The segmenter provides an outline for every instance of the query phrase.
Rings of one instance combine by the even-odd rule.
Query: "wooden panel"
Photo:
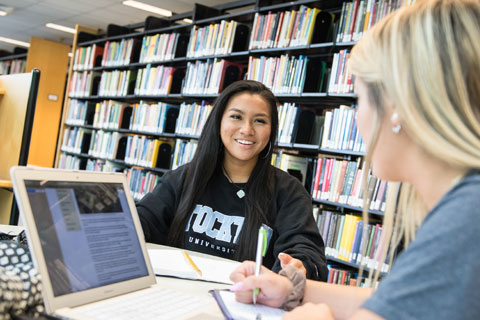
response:
[[[0,188],[0,224],[9,224],[11,210],[13,197],[13,192]]]
[[[31,37],[30,44],[26,64],[26,71],[29,72],[34,68],[40,70],[40,81],[31,138],[28,161],[28,164],[45,167],[53,167],[57,140],[58,132],[62,111],[62,106],[68,62],[69,45],[59,43],[39,38]],[[56,101],[51,99],[56,96]]]
[[[11,187],[11,183],[4,185],[3,182],[8,183],[10,180],[9,170],[11,166],[18,164],[22,141],[28,98],[32,76],[31,74],[15,74],[13,75],[6,75],[0,76],[0,88],[4,89],[4,94],[0,96],[0,142],[0,177],[3,187]],[[0,224],[8,224],[10,219],[13,195],[12,191],[0,188]]]
[[[69,101],[68,94],[68,87],[73,70],[73,65],[72,61],[77,47],[77,41],[79,32],[84,32],[92,34],[97,34],[99,30],[97,30],[79,25],[76,25],[76,32],[74,36],[71,52],[70,63],[69,63],[67,80],[66,84],[67,88],[65,91],[65,95],[64,104],[63,110],[61,118],[59,133],[57,140],[56,152],[55,159],[55,167],[58,167],[58,164],[61,151],[61,145],[65,126],[64,124],[67,118]]]
[[[16,74],[14,75],[6,75],[0,76],[0,86],[5,90],[5,94],[0,96],[0,141],[3,143],[0,143],[0,179],[10,179],[9,170],[11,166],[18,164],[24,126],[29,91],[32,77],[31,74]]]

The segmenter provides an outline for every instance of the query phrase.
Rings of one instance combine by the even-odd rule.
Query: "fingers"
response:
[[[278,257],[281,263],[282,270],[286,265],[290,265],[296,268],[302,270],[306,275],[306,269],[304,266],[302,261],[298,259],[292,257],[288,254],[284,253],[279,253]]]
[[[280,261],[282,269],[285,265],[289,264],[289,263],[293,258],[289,255],[285,253],[279,253],[278,257]]]
[[[234,283],[241,282],[246,278],[249,276],[254,274],[255,266],[255,262],[251,261],[245,261],[239,266],[231,273],[230,278]]]

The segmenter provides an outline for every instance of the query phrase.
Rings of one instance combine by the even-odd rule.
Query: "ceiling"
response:
[[[13,12],[6,16],[0,16],[0,36],[28,42],[31,36],[64,43],[71,44],[74,35],[45,27],[46,23],[53,23],[73,28],[76,24],[97,29],[105,30],[110,22],[121,26],[143,22],[148,15],[162,17],[151,13],[122,5],[122,0],[0,0],[0,6],[13,7]],[[220,0],[143,0],[141,1],[177,13],[185,13],[193,10],[195,3],[211,6],[231,2],[231,0],[224,1]],[[4,42],[0,42],[0,49],[12,52],[15,46]]]

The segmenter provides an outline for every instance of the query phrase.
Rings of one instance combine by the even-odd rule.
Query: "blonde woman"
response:
[[[237,300],[251,304],[251,289],[257,287],[261,290],[257,301],[267,305],[289,309],[301,304],[291,312],[285,314],[284,319],[478,319],[480,315],[480,251],[477,247],[480,241],[480,9],[478,0],[420,0],[414,5],[398,10],[376,25],[353,49],[350,63],[356,77],[356,90],[358,97],[358,126],[368,145],[366,160],[376,176],[393,182],[403,182],[399,193],[398,183],[390,184],[384,223],[383,244],[393,250],[402,238],[407,248],[397,256],[389,274],[380,280],[377,290],[364,288],[333,285],[304,279],[301,273],[289,267],[282,271],[283,277],[264,269],[260,276],[253,277],[253,262],[245,262],[231,275]],[[384,249],[377,261],[383,261],[386,255]]]

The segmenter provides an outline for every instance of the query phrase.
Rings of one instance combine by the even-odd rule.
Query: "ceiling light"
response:
[[[54,29],[65,32],[75,34],[76,32],[77,31],[73,28],[68,27],[52,23],[48,23],[47,22],[46,27],[53,29]]]
[[[2,37],[0,37],[0,41],[5,42],[16,45],[26,47],[30,47],[30,44],[26,42],[16,40],[8,38]]]
[[[0,16],[5,16],[9,14],[13,11],[13,8],[12,7],[0,6]]]
[[[122,4],[128,6],[136,8],[142,10],[158,14],[160,15],[169,17],[173,15],[171,11],[160,8],[147,4],[138,1],[128,0],[127,1],[123,1]]]
[[[186,18],[182,20],[187,23],[191,23],[194,22],[190,19],[189,19]]]

